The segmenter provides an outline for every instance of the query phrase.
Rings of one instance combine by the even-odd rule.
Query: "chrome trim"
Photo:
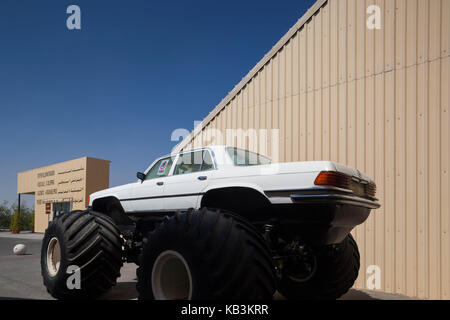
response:
[[[276,197],[290,197],[292,193],[301,194],[307,194],[312,192],[316,193],[321,192],[327,192],[325,191],[332,192],[338,192],[346,194],[353,194],[355,193],[351,190],[349,189],[345,189],[331,186],[314,186],[316,187],[301,189],[289,189],[269,190],[265,190],[264,192],[269,198]],[[284,196],[280,196],[275,194],[279,194],[281,193],[285,194]]]
[[[358,199],[373,201],[378,201],[378,199],[374,197],[362,197],[356,194],[355,194],[353,190],[329,186],[316,186],[311,188],[299,189],[291,189],[269,190],[264,190],[265,195],[269,198],[290,197],[294,194],[299,195],[306,195],[304,196],[313,195],[321,195],[329,193],[338,195],[343,194],[343,195],[347,194],[355,197]]]
[[[360,206],[372,209],[378,209],[381,205],[376,201],[375,201],[355,196],[340,194],[330,193],[328,194],[311,194],[307,195],[293,194],[290,197],[294,203],[307,204],[327,203],[340,204],[349,204],[353,205]]]
[[[206,194],[202,192],[199,193],[181,194],[166,195],[158,196],[141,197],[135,198],[131,198],[119,199],[120,202],[133,201],[144,200],[157,199],[168,198],[179,197],[183,197],[200,196]]]

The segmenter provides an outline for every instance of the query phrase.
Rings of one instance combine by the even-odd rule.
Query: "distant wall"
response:
[[[227,129],[279,129],[279,139],[275,142],[280,161],[333,160],[358,168],[375,178],[382,207],[371,215],[368,221],[354,231],[361,253],[361,269],[357,287],[364,287],[367,279],[366,268],[370,265],[379,265],[382,271],[382,290],[431,299],[450,299],[450,65],[450,0],[319,0],[264,58],[177,148],[182,150],[212,143],[211,128],[223,132]],[[366,8],[372,4],[381,7],[382,30],[368,30]],[[274,149],[251,145],[243,138],[229,144],[273,155]]]
[[[70,202],[73,210],[83,210],[87,207],[89,194],[102,189],[108,188],[109,184],[109,161],[85,157],[19,173],[18,174],[18,193],[23,194],[35,194],[35,232],[44,232],[48,225],[48,221],[52,219],[52,214],[47,214],[48,206],[52,212],[54,203]]]

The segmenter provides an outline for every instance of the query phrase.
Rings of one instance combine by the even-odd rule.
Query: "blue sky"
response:
[[[135,180],[135,172],[144,169],[158,156],[169,152],[175,143],[170,140],[171,132],[178,127],[192,130],[194,120],[202,120],[293,25],[315,1],[290,0],[164,1],[141,0],[121,1],[88,0],[84,1],[44,0],[1,0],[0,8],[0,200],[16,200],[17,172],[79,157],[87,156],[111,160],[111,187]],[[66,26],[66,9],[71,3],[81,7],[81,30],[68,30]]]

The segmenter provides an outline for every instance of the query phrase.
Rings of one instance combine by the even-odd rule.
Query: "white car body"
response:
[[[293,203],[293,199],[289,197],[267,197],[267,193],[275,194],[282,191],[291,190],[298,192],[303,190],[322,189],[313,183],[320,172],[325,171],[335,171],[351,176],[365,184],[374,183],[371,178],[355,169],[334,162],[326,161],[282,163],[275,163],[266,165],[244,166],[236,166],[226,150],[226,146],[210,146],[204,148],[186,151],[184,153],[206,150],[211,153],[214,160],[214,169],[205,171],[174,175],[174,169],[181,153],[171,156],[175,159],[167,176],[148,180],[140,181],[108,189],[94,193],[90,196],[90,207],[97,198],[113,197],[120,201],[125,213],[138,212],[150,212],[180,210],[191,208],[200,208],[202,196],[211,190],[223,188],[238,187],[250,188],[259,192],[266,197],[273,204],[288,204]],[[160,160],[170,156],[165,156],[154,161],[145,172],[146,175],[152,167]]]

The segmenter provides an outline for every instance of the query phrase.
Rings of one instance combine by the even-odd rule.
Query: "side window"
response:
[[[173,158],[169,157],[160,160],[150,169],[146,176],[146,180],[148,180],[167,176],[169,174],[171,167],[173,163]]]
[[[185,174],[201,171],[202,159],[202,151],[197,151],[195,152],[191,152],[180,154],[180,156],[178,160],[174,171],[174,175]]]
[[[181,154],[178,160],[174,171],[174,175],[185,174],[209,170],[214,168],[213,162],[209,151],[204,150],[202,151],[198,151]]]

